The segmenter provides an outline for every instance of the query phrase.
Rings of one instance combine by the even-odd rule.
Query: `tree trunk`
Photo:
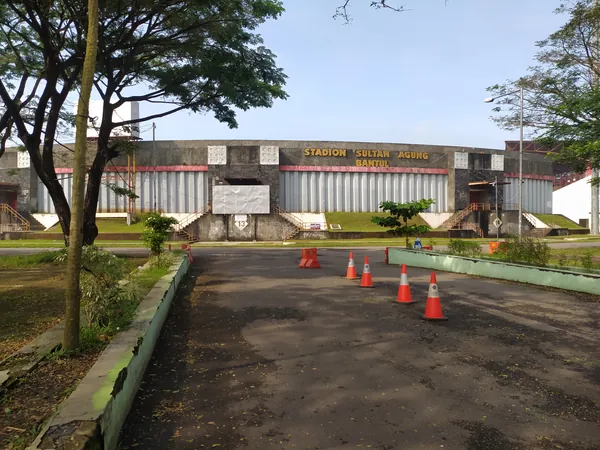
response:
[[[71,219],[70,226],[67,271],[66,308],[65,327],[63,341],[63,349],[67,351],[74,351],[79,345],[80,305],[81,294],[80,289],[81,260],[83,235],[83,214],[85,187],[87,138],[89,106],[95,71],[98,36],[98,0],[88,0],[88,27],[85,58],[83,68],[80,94],[76,119],[76,132],[74,156]]]
[[[98,235],[98,229],[96,225],[96,215],[99,196],[99,192],[106,162],[105,152],[106,148],[98,148],[96,156],[88,172],[88,179],[84,209],[84,235],[83,240],[85,245],[92,245]],[[101,145],[99,141],[98,145]]]

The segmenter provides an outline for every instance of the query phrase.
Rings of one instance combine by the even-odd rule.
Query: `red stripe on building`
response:
[[[395,167],[370,167],[348,166],[280,166],[280,171],[289,172],[358,172],[381,173],[403,173],[426,174],[448,174],[448,169],[428,168],[417,168]]]
[[[192,166],[188,165],[174,165],[172,166],[156,166],[156,172],[204,172],[208,171],[208,165],[196,165]],[[127,172],[127,166],[117,166],[107,165],[104,172]],[[154,172],[154,166],[136,166],[136,172]],[[56,173],[72,173],[74,169],[70,168],[56,168]]]
[[[523,178],[526,179],[531,179],[549,181],[554,181],[556,177],[549,175],[548,175],[526,174],[523,174]],[[505,173],[504,176],[506,178],[519,178],[519,173]]]

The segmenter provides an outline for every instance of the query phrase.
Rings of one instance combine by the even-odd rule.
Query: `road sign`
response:
[[[493,223],[496,228],[500,228],[500,226],[501,226],[503,222],[498,218],[496,218],[493,222]]]

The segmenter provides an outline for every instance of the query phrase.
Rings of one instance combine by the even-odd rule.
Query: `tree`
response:
[[[145,228],[141,238],[145,244],[150,250],[153,256],[160,256],[164,243],[167,242],[169,229],[178,222],[175,218],[161,215],[160,213],[154,212],[147,213],[143,221]]]
[[[72,197],[72,214],[70,226],[70,233],[71,241],[68,249],[67,272],[66,306],[65,325],[63,340],[63,348],[67,351],[74,351],[79,345],[80,300],[81,298],[80,283],[83,231],[83,212],[85,188],[87,137],[88,126],[89,106],[95,70],[98,38],[98,0],[88,0],[87,15],[88,19],[86,49],[81,81],[81,86],[76,121],[76,136],[75,140]]]
[[[216,119],[233,128],[237,126],[235,110],[271,106],[274,100],[288,98],[283,88],[287,76],[276,66],[274,54],[266,48],[255,29],[266,20],[278,18],[283,11],[280,0],[240,0],[141,2],[134,0],[103,0],[99,13],[99,42],[94,86],[103,100],[103,110],[95,154],[89,169],[84,207],[83,242],[91,245],[97,236],[95,217],[103,171],[108,162],[131,148],[124,140],[111,139],[112,130],[134,126],[183,110],[214,113]],[[9,139],[19,139],[30,154],[32,166],[51,195],[67,244],[71,218],[71,212],[54,167],[58,130],[73,120],[64,108],[67,95],[77,89],[85,51],[83,32],[87,19],[79,0],[58,0],[52,4],[33,0],[9,0],[0,6],[0,98],[6,107],[0,111],[0,156]],[[163,111],[135,120],[113,121],[113,113],[118,107],[133,101],[162,105]],[[133,93],[130,88],[139,84],[148,87],[143,93]]]
[[[341,18],[345,23],[349,23],[351,21],[351,17],[349,11],[350,6],[354,2],[351,0],[344,0],[342,4],[336,8],[335,13],[333,17],[336,19]],[[385,9],[390,10],[396,12],[402,12],[407,11],[407,8],[403,5],[394,6],[389,4],[389,0],[370,0],[370,6],[377,9]],[[445,4],[447,4],[449,0],[445,0]]]
[[[411,236],[425,233],[431,229],[426,225],[408,224],[408,222],[419,214],[425,211],[436,202],[432,199],[422,199],[424,200],[414,201],[406,203],[399,203],[387,201],[381,203],[380,207],[384,212],[388,212],[390,216],[382,217],[376,216],[372,217],[372,222],[377,224],[383,227],[390,228],[393,234],[406,237],[406,247],[409,248],[409,236]]]
[[[519,127],[520,101],[519,96],[512,92],[523,86],[524,92],[524,124],[532,130],[532,136],[540,143],[560,150],[554,157],[557,161],[567,163],[580,173],[589,167],[600,168],[600,90],[598,83],[600,76],[600,37],[599,33],[600,9],[595,0],[579,0],[569,6],[561,6],[556,13],[569,14],[569,21],[546,39],[537,43],[539,51],[535,57],[537,64],[529,69],[529,74],[519,79],[492,86],[488,90],[496,97],[506,95],[494,110],[497,114],[491,118],[502,128],[510,130]]]

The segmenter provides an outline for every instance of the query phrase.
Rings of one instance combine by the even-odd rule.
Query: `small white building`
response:
[[[553,214],[561,214],[578,224],[583,219],[588,221],[586,226],[588,227],[591,222],[591,186],[590,184],[591,176],[587,176],[575,182],[561,188],[553,192]]]

